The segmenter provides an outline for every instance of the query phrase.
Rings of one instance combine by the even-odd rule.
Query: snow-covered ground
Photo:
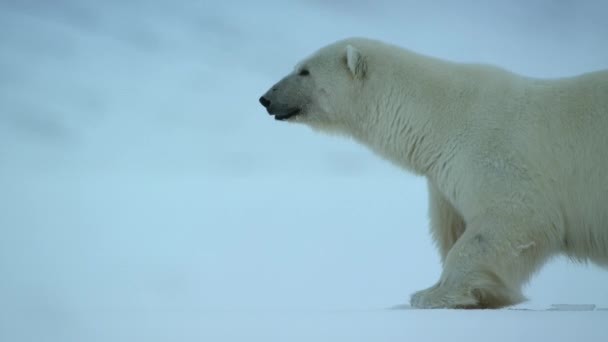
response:
[[[608,7],[600,1],[513,1],[509,2],[333,1],[123,1],[34,0],[0,2],[0,336],[0,341],[312,341],[493,340],[605,341],[608,311],[514,311],[383,310],[407,301],[410,293],[432,284],[440,273],[439,260],[427,231],[424,181],[402,172],[349,140],[317,134],[305,128],[273,121],[257,103],[257,98],[298,60],[328,42],[352,35],[379,38],[424,53],[454,60],[492,63],[531,76],[555,78],[608,67]],[[608,308],[608,272],[592,265],[577,265],[558,258],[542,270],[525,291],[531,300],[519,307],[544,310],[554,303],[594,304]]]

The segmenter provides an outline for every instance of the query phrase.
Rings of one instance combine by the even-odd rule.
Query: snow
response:
[[[456,341],[605,341],[606,333],[602,327],[608,317],[608,312],[548,312],[526,311],[474,311],[464,312],[444,310],[430,311],[421,310],[401,311],[368,310],[324,311],[319,310],[267,311],[212,311],[178,310],[155,311],[151,310],[129,310],[117,315],[113,312],[102,311],[75,316],[51,316],[39,330],[33,331],[26,328],[27,333],[22,340],[41,341],[50,334],[57,336],[59,341],[152,341],[296,341],[328,341],[440,341],[449,339]],[[31,315],[23,320],[31,320]]]
[[[608,300],[608,272],[592,265],[576,265],[559,258],[547,265],[525,290],[531,300],[514,310],[487,311],[415,310],[386,310],[407,300],[410,293],[431,285],[440,273],[439,259],[427,231],[425,186],[423,180],[403,172],[347,139],[319,135],[305,128],[272,121],[257,103],[257,98],[299,59],[326,43],[351,35],[375,37],[431,55],[455,60],[493,63],[530,76],[559,77],[608,67],[606,6],[600,2],[515,1],[503,4],[466,2],[350,1],[235,1],[219,2],[34,0],[0,2],[0,303],[0,341],[304,341],[481,340],[605,340]]]

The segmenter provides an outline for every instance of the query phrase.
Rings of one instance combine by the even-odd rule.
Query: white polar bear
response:
[[[334,43],[321,49],[297,65],[294,71],[281,80],[259,99],[275,119],[306,124],[316,129],[350,135],[393,163],[427,178],[430,202],[430,228],[443,262],[443,273],[435,285],[411,296],[411,305],[423,308],[498,308],[518,303],[524,299],[521,293],[522,284],[552,256],[563,253],[574,259],[608,266],[608,71],[590,73],[575,77],[550,80],[523,77],[492,66],[454,63],[425,56],[373,40],[354,38]]]

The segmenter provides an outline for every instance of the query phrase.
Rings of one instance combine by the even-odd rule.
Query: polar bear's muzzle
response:
[[[272,105],[271,101],[262,96],[260,99],[260,103],[265,107],[268,114],[273,115],[275,120],[279,120],[281,121],[286,120],[299,114],[303,110],[299,108],[288,108],[288,107]]]
[[[259,102],[265,107],[267,111],[270,115],[274,115],[275,119],[281,121],[286,120],[297,115],[301,113],[301,108],[295,107],[291,107],[277,103],[271,100],[265,95],[265,96],[260,97]]]
[[[299,115],[308,114],[311,102],[311,91],[314,84],[311,79],[311,76],[300,76],[299,73],[293,73],[288,75],[275,84],[265,93],[259,98],[259,102],[264,106],[269,114],[274,116],[275,120],[284,121]]]

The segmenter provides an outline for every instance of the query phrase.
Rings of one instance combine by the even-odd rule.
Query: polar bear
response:
[[[500,308],[524,301],[521,287],[548,259],[562,252],[575,260],[608,265],[608,71],[593,72],[575,77],[548,80],[523,77],[493,66],[456,63],[425,56],[378,41],[360,38],[351,38],[328,45],[296,65],[295,69],[267,91],[259,101],[275,119],[308,125],[318,130],[347,135],[369,147],[379,155],[412,172],[426,177],[429,194],[430,229],[441,256],[443,271],[437,284],[411,295],[411,306],[423,308]]]

